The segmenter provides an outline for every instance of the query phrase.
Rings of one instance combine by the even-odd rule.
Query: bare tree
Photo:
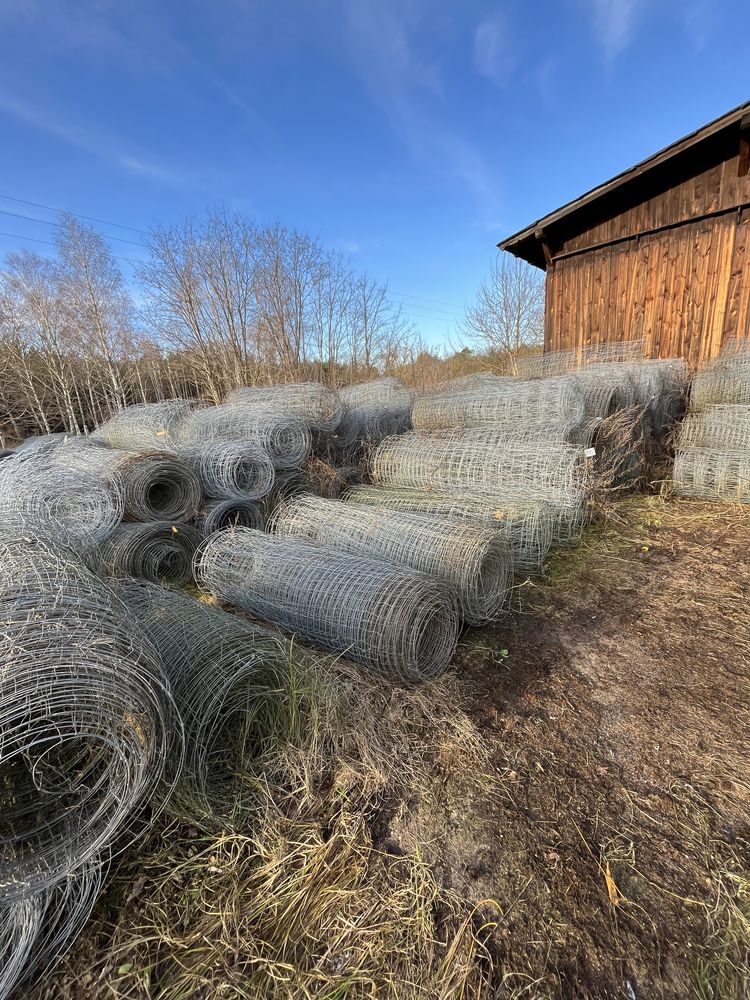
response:
[[[539,345],[543,340],[544,308],[544,276],[541,271],[506,253],[501,253],[491,266],[489,276],[481,282],[474,304],[467,308],[462,331],[483,349],[501,356],[513,373],[517,373],[517,358],[524,348]]]

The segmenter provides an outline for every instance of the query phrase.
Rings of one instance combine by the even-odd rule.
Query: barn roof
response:
[[[615,200],[625,197],[627,189],[653,181],[657,183],[665,179],[665,165],[667,170],[676,166],[675,161],[726,134],[728,130],[750,128],[750,101],[748,101],[587,192],[498,243],[498,248],[507,251],[543,269],[546,265],[544,241],[549,238],[551,230],[558,234],[564,230],[574,230],[582,221],[582,215],[590,219],[592,212],[605,212]]]

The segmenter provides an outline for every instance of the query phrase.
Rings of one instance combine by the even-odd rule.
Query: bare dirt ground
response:
[[[304,830],[269,843],[269,825],[248,837],[248,850],[264,852],[260,866],[232,836],[203,841],[194,830],[161,830],[134,860],[127,860],[83,939],[55,974],[26,996],[92,998],[425,998],[527,998],[740,1000],[750,994],[750,777],[746,755],[750,733],[750,510],[641,497],[617,504],[614,521],[588,530],[580,548],[555,554],[547,581],[521,588],[518,609],[498,628],[468,631],[460,645],[456,673],[416,694],[389,690],[373,681],[349,681],[349,730],[332,751],[330,733],[324,741],[329,761],[312,779]],[[386,729],[392,736],[392,763],[372,763],[391,752],[378,742]],[[241,858],[253,876],[238,875]],[[299,880],[288,886],[291,868]]]

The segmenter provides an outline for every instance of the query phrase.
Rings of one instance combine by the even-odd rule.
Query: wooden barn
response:
[[[723,342],[734,336],[750,336],[750,101],[641,162],[499,243],[499,247],[546,271],[545,351],[578,348],[602,342],[645,339],[650,357],[684,356],[695,367],[718,353]]]

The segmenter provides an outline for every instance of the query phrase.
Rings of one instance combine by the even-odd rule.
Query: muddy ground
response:
[[[498,783],[489,795],[464,795],[457,775],[446,772],[438,810],[433,800],[400,806],[382,837],[392,851],[429,843],[448,883],[472,899],[494,898],[502,915],[487,941],[495,963],[494,986],[498,996],[593,998],[704,998],[749,996],[750,862],[750,772],[747,755],[750,732],[750,512],[693,503],[650,499],[621,504],[615,523],[589,530],[580,549],[556,555],[547,584],[521,591],[522,610],[503,626],[467,634],[458,658],[470,694],[470,712],[491,748]]]

